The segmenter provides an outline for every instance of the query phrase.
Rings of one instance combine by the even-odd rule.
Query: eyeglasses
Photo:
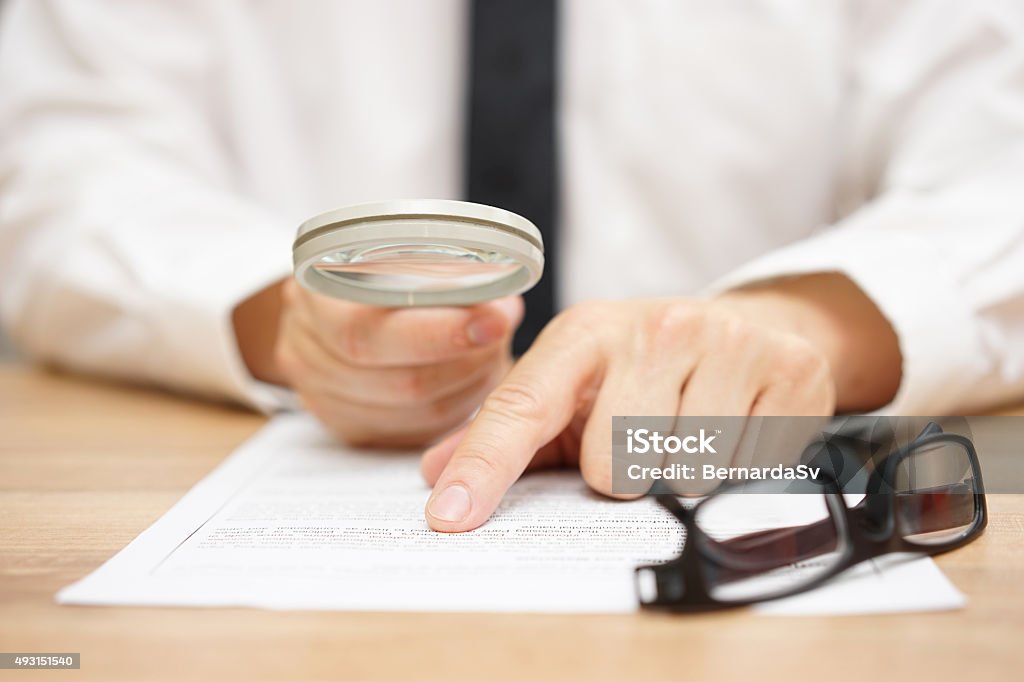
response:
[[[684,506],[676,495],[658,495],[658,502],[683,524],[686,535],[681,554],[670,562],[636,568],[636,587],[642,607],[676,611],[701,611],[742,606],[792,595],[815,588],[858,563],[892,552],[911,552],[934,555],[953,550],[979,537],[987,523],[987,512],[979,462],[972,441],[962,436],[945,432],[933,421],[911,442],[882,459],[868,477],[864,494],[844,494],[834,476],[827,474],[803,483],[800,491],[782,482],[759,481],[720,489],[691,508]]]

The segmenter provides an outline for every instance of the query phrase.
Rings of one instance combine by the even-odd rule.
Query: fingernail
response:
[[[504,335],[507,326],[500,320],[496,318],[492,315],[485,315],[472,320],[467,327],[467,336],[471,343],[475,345],[485,345],[498,340]]]
[[[463,485],[455,484],[449,486],[431,500],[428,506],[429,514],[439,520],[449,522],[459,522],[466,518],[469,514],[471,506],[471,499],[468,491]]]

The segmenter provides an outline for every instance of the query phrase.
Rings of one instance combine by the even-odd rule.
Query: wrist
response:
[[[276,362],[274,354],[283,304],[282,290],[285,280],[281,280],[254,294],[240,303],[232,312],[232,323],[239,352],[249,372],[254,378],[264,382],[285,385],[286,381]]]
[[[799,337],[823,354],[829,364],[835,384],[837,411],[869,411],[891,402],[900,385],[902,361],[898,340],[892,327],[872,301],[846,276],[836,273],[821,273],[777,280],[724,293],[718,299],[745,317],[765,326]]]

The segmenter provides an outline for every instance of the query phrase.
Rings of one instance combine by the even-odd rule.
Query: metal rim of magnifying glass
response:
[[[387,307],[425,306],[462,306],[524,292],[539,282],[544,266],[543,243],[539,230],[526,218],[500,208],[463,201],[418,199],[368,203],[345,207],[326,212],[309,219],[300,226],[293,247],[294,274],[299,283],[313,291],[366,304]],[[420,290],[414,291],[387,289],[352,281],[347,282],[318,270],[315,266],[326,255],[350,248],[368,248],[392,244],[452,246],[496,252],[513,260],[519,267],[505,277],[483,284],[444,290]]]

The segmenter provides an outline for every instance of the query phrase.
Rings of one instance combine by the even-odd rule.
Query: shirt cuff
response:
[[[291,235],[277,226],[248,223],[245,230],[220,229],[207,231],[187,262],[189,267],[176,286],[161,287],[159,291],[164,300],[158,306],[161,344],[167,344],[159,356],[172,359],[175,368],[163,378],[170,385],[213,398],[237,402],[264,412],[293,408],[297,401],[290,390],[257,380],[251,375],[241,356],[233,326],[232,315],[235,307],[247,298],[290,274]]]
[[[902,381],[893,401],[878,412],[897,415],[947,414],[968,402],[964,392],[992,369],[987,353],[979,337],[975,316],[958,288],[955,272],[943,272],[951,257],[923,235],[899,230],[884,212],[866,212],[820,235],[789,245],[750,262],[713,283],[705,292],[712,295],[740,287],[783,277],[833,272],[845,275],[871,299],[896,332],[902,356]]]

